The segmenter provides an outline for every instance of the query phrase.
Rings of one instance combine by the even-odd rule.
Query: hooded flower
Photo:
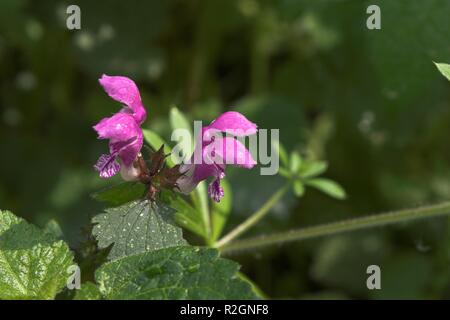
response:
[[[122,175],[127,181],[136,178],[138,172],[133,163],[137,157],[143,145],[143,134],[140,125],[146,120],[146,112],[141,100],[139,91],[135,83],[127,77],[102,75],[99,81],[109,96],[115,100],[125,105],[119,112],[108,118],[103,119],[93,127],[98,134],[98,139],[109,139],[109,154],[105,154],[101,155],[94,167],[99,173],[101,178],[110,178],[116,174],[121,170]]]
[[[221,179],[225,178],[225,171],[226,165],[234,165],[249,169],[253,167],[256,163],[247,149],[236,137],[242,137],[255,134],[257,130],[256,124],[252,123],[241,114],[237,112],[230,111],[224,113],[215,120],[208,126],[202,128],[202,133],[198,140],[189,164],[185,164],[180,167],[180,172],[185,173],[177,181],[177,186],[180,191],[184,193],[189,193],[197,186],[199,182],[212,176],[213,180],[208,187],[208,194],[214,201],[219,202],[224,195],[224,191],[220,184]],[[231,134],[235,137],[224,136],[223,133]]]

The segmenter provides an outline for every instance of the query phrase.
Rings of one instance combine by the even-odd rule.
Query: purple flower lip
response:
[[[108,118],[103,119],[93,127],[98,134],[99,139],[109,139],[109,154],[105,154],[101,155],[94,167],[98,171],[101,178],[109,178],[118,173],[122,165],[126,168],[131,168],[133,163],[139,154],[143,144],[143,134],[140,125],[146,120],[146,111],[142,103],[139,91],[135,83],[127,77],[102,75],[99,81],[108,95],[115,100],[124,104],[123,108],[112,116]]]
[[[249,169],[253,168],[257,164],[251,154],[241,142],[233,137],[225,136],[221,133],[225,133],[240,137],[251,135],[257,133],[257,126],[238,112],[230,111],[222,114],[207,127],[202,128],[202,134],[199,138],[193,155],[192,155],[190,164],[185,164],[180,167],[180,170],[184,175],[179,178],[177,182],[178,189],[184,193],[189,193],[197,186],[199,182],[213,176],[213,180],[208,187],[208,194],[214,201],[219,202],[224,195],[224,191],[220,184],[220,180],[225,177],[225,169],[226,165],[234,165]]]

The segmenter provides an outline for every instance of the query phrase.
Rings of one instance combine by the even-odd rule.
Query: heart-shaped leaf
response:
[[[60,240],[56,240],[52,234],[41,230],[22,219],[17,217],[8,211],[0,211],[0,299],[53,299],[58,292],[65,286],[69,275],[67,272],[68,267],[73,264],[73,255],[66,244]]]
[[[139,254],[123,258],[106,264],[96,271],[96,278],[102,293],[107,299],[253,299],[258,298],[247,281],[242,280],[237,274],[240,265],[230,260],[220,258],[217,249],[182,246],[163,249]]]
[[[147,251],[185,244],[182,234],[182,230],[174,224],[174,215],[175,211],[162,203],[157,204],[148,200],[136,200],[118,207],[106,209],[106,212],[95,216],[92,221],[95,225],[93,229],[93,234],[97,238],[99,248],[105,248],[114,243],[108,257],[111,259],[115,259],[125,256]]]

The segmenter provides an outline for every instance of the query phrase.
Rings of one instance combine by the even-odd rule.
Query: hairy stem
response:
[[[270,197],[264,204],[263,206],[250,216],[250,217],[240,224],[221,239],[216,242],[215,247],[222,247],[246,231],[254,225],[266,215],[269,211],[280,199],[289,189],[289,184],[287,184]]]
[[[247,250],[286,242],[306,239],[356,230],[391,224],[413,220],[443,215],[450,213],[450,201],[432,205],[419,207],[379,214],[358,218],[345,220],[332,223],[283,232],[241,240],[232,243],[224,244],[220,247],[222,253],[229,253],[235,251]]]

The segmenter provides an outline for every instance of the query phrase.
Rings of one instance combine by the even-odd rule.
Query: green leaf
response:
[[[77,290],[75,295],[74,300],[98,300],[102,299],[102,296],[98,286],[91,282],[87,282],[82,284],[81,285],[81,289]]]
[[[299,153],[295,151],[291,153],[290,160],[290,170],[292,173],[296,173],[298,172],[300,168],[302,163],[302,159]]]
[[[180,129],[185,130],[187,135],[180,136],[176,142],[181,148],[182,154],[182,158],[186,157],[190,157],[193,152],[194,143],[192,137],[193,135],[191,126],[189,122],[181,111],[175,107],[172,107],[170,111],[170,120],[171,126],[173,131]]]
[[[278,173],[282,176],[289,179],[290,177],[291,179],[292,173],[290,171],[282,167],[280,167]]]
[[[297,180],[295,182],[294,180],[293,186],[294,192],[297,197],[302,197],[305,191],[305,190],[304,186],[302,182],[303,181]]]
[[[301,170],[300,171],[300,175],[304,178],[308,178],[320,175],[326,171],[328,167],[327,163],[323,161],[305,161],[302,166]]]
[[[22,219],[17,217],[8,211],[0,211],[0,299],[53,299],[58,292],[65,286],[68,277],[67,268],[73,264],[73,255],[66,244],[60,240],[56,240],[52,234],[46,233]]]
[[[167,247],[174,246],[184,245],[185,241],[182,237],[182,230],[178,227],[174,225],[174,210],[161,203],[152,203],[148,200],[138,200],[123,205],[119,207],[106,209],[105,213],[95,216],[92,221],[96,224],[93,229],[93,235],[97,238],[99,248],[105,248],[114,243],[114,244],[108,256],[111,259],[116,259],[124,256]]]
[[[317,178],[315,179],[308,180],[307,179],[306,184],[319,190],[325,193],[334,198],[339,199],[344,199],[346,198],[346,194],[343,188],[337,183],[331,180],[322,178]]]
[[[205,232],[200,212],[194,208],[178,194],[171,191],[162,191],[161,196],[162,201],[175,210],[176,210],[175,219],[177,224],[202,237],[205,237]]]
[[[219,238],[225,225],[232,208],[232,194],[231,187],[227,180],[221,180],[221,185],[223,188],[226,196],[222,198],[220,202],[212,202],[211,220],[212,228],[212,240],[215,241]]]
[[[220,258],[217,249],[181,246],[152,251],[123,258],[117,261],[106,264],[96,271],[96,278],[102,293],[107,299],[253,299],[258,298],[252,290],[251,286],[237,276],[239,265],[231,260]]]
[[[107,203],[110,206],[119,206],[134,200],[141,199],[143,198],[145,192],[145,188],[144,184],[137,182],[124,182],[117,185],[103,189],[99,191],[92,194],[91,197],[98,201]]]
[[[164,153],[166,154],[170,154],[172,150],[168,144],[155,132],[151,130],[147,129],[143,129],[143,133],[145,141],[147,141],[153,149],[158,150],[163,144],[164,146]],[[171,158],[172,157],[167,157],[166,164],[170,167],[174,166],[174,164]]]
[[[182,129],[188,130],[189,132],[193,131],[190,124],[183,113],[176,107],[172,107],[170,111],[170,120],[171,126],[173,130],[181,128]]]
[[[289,166],[289,157],[287,152],[280,142],[278,141],[273,144],[276,151],[277,152],[278,152],[280,159],[283,165],[287,167]]]
[[[450,82],[450,64],[440,63],[435,63],[436,66],[442,75],[444,75]]]

